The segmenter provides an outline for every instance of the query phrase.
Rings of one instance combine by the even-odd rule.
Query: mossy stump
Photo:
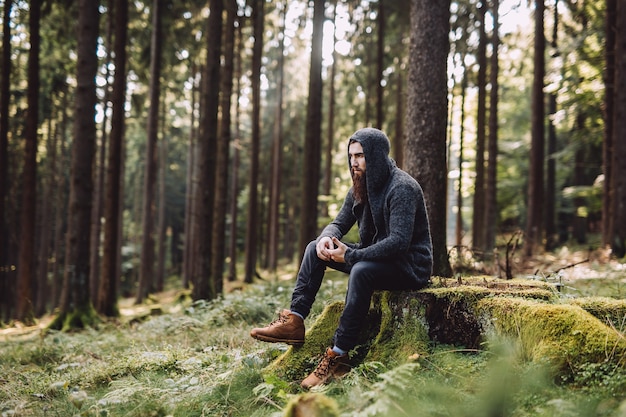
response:
[[[363,361],[381,361],[393,366],[407,361],[426,352],[431,343],[450,344],[473,350],[480,349],[489,338],[502,336],[518,341],[524,359],[550,362],[559,374],[571,372],[584,363],[609,361],[625,367],[626,343],[622,329],[626,318],[626,303],[619,300],[598,299],[563,300],[554,286],[546,282],[531,280],[502,280],[489,277],[477,277],[458,279],[435,278],[429,287],[418,291],[398,292],[382,291],[374,294],[370,310],[364,319],[359,345],[351,352],[350,357],[353,366]],[[289,381],[299,381],[315,367],[326,348],[330,345],[343,308],[343,302],[336,302],[327,306],[306,334],[306,343],[300,347],[291,347],[265,370]],[[607,323],[622,323],[619,329]]]

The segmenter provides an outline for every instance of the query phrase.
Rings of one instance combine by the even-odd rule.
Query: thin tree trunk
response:
[[[477,52],[479,65],[477,83],[478,93],[476,146],[475,179],[472,226],[472,245],[475,250],[481,253],[484,251],[485,189],[485,159],[484,161],[486,136],[485,128],[486,124],[486,79],[487,69],[486,46],[488,41],[485,30],[485,16],[487,7],[485,2],[481,2],[478,9],[479,23],[479,43]]]
[[[604,118],[603,165],[604,182],[603,187],[602,222],[602,244],[605,246],[611,246],[614,232],[613,221],[614,221],[613,208],[614,199],[613,170],[612,159],[614,154],[613,143],[614,104],[615,94],[615,56],[616,40],[617,0],[606,0],[605,25],[605,61],[604,84],[605,88],[604,95]]]
[[[92,209],[92,224],[90,248],[90,290],[92,302],[96,306],[99,286],[100,270],[100,256],[102,224],[101,220],[103,212],[104,192],[105,183],[108,119],[108,113],[110,97],[110,86],[108,81],[110,74],[110,65],[105,65],[105,72],[104,76],[106,81],[104,88],[104,97],[101,103],[103,110],[103,119],[101,123],[100,143],[97,147],[97,159],[94,189],[94,201]],[[111,64],[111,50],[113,34],[113,19],[109,18],[106,24],[106,63]],[[109,13],[113,13],[114,5],[114,0],[107,0],[107,5]]]
[[[223,290],[224,262],[226,251],[225,239],[228,190],[229,149],[231,140],[231,101],[233,86],[233,75],[235,24],[238,6],[236,0],[226,1],[226,14],[224,44],[224,60],[223,73],[221,79],[221,112],[222,116],[217,145],[217,170],[215,188],[215,204],[213,222],[213,237],[212,248],[214,252],[212,258],[212,274],[216,294],[221,294]]]
[[[264,15],[264,0],[256,0],[253,5],[252,16],[254,40],[252,63],[252,135],[250,153],[249,197],[248,206],[248,213],[246,225],[245,264],[244,280],[247,284],[252,282],[256,271],[256,267],[258,244],[257,239],[259,226],[258,221],[258,194],[259,172],[260,132],[260,85],[262,49],[263,45]]]
[[[208,186],[199,186],[196,206],[199,210],[196,217],[197,251],[196,264],[193,269],[193,300],[212,299],[218,295],[211,276],[212,260],[213,213],[214,209],[216,173],[216,159],[218,124],[219,91],[220,85],[220,67],[222,28],[222,16],[223,4],[222,0],[210,0],[210,12],[208,21],[206,69],[204,75],[202,99],[200,124],[199,169],[199,180]]]
[[[39,124],[38,116],[39,108],[39,65],[41,0],[33,0],[30,4],[29,18],[30,32],[30,46],[28,62],[28,85],[27,94],[28,108],[24,133],[25,141],[22,193],[22,200],[20,222],[20,236],[17,285],[18,283],[16,318],[30,324],[34,321],[33,299],[34,293],[32,288],[35,274],[34,264],[35,252],[36,191],[37,160],[37,132]]]
[[[612,241],[612,249],[615,256],[622,259],[626,254],[626,92],[626,6],[623,1],[617,3],[615,55],[615,85],[613,131],[613,152],[614,158],[612,162],[612,174],[614,191],[613,210],[614,235]]]
[[[97,319],[91,302],[89,284],[90,269],[89,260],[93,183],[92,177],[96,136],[96,126],[95,119],[97,98],[95,78],[97,71],[98,60],[96,52],[98,32],[99,10],[93,6],[90,0],[80,0],[79,7],[78,34],[78,46],[77,85],[74,105],[75,118],[73,134],[69,206],[68,211],[68,231],[66,241],[66,253],[63,292],[60,313],[52,324],[53,328],[72,328],[89,326]]]
[[[324,160],[325,163],[323,189],[323,194],[330,197],[333,176],[332,173],[333,162],[335,125],[334,123],[335,117],[335,80],[338,54],[333,46],[332,57],[332,61],[329,78],[328,77],[329,90],[328,119],[326,152]],[[336,10],[337,2],[333,1],[333,37],[332,44],[335,45],[336,37]],[[328,217],[328,204],[322,205],[322,217]]]
[[[554,117],[557,111],[557,101],[556,92],[549,93],[548,110],[549,117],[548,134],[548,141],[546,173],[545,213],[545,228],[546,242],[545,247],[548,251],[554,249],[558,242],[558,234],[556,224],[556,148],[557,141],[556,134],[556,129]],[[558,32],[558,0],[555,0],[554,9],[554,18],[551,48],[554,52],[552,58],[558,58],[557,40]]]
[[[464,67],[463,76],[461,83],[461,108],[459,132],[459,175],[457,193],[457,201],[456,224],[455,229],[456,245],[459,250],[462,245],[463,231],[463,219],[462,215],[463,201],[462,189],[463,181],[463,163],[464,135],[465,105],[467,86],[468,82],[467,77],[467,68],[465,67],[464,54],[460,64]]]
[[[273,272],[276,272],[279,247],[279,241],[280,221],[279,217],[280,207],[281,185],[282,157],[282,148],[283,130],[282,126],[283,118],[284,64],[284,41],[285,19],[287,3],[284,3],[281,12],[281,26],[282,36],[279,35],[277,79],[277,91],[276,116],[274,122],[274,130],[272,146],[271,179],[270,190],[269,209],[267,257],[268,261],[268,269]]]
[[[499,0],[492,0],[493,31],[491,40],[492,46],[490,81],[491,86],[490,95],[489,129],[488,144],[488,157],[485,196],[484,244],[485,254],[491,254],[495,246],[497,215],[497,171],[498,149],[498,95],[499,85],[498,81],[499,69]]]
[[[119,251],[121,239],[120,226],[121,228],[120,206],[122,197],[120,188],[123,158],[125,97],[126,93],[126,47],[128,12],[128,0],[114,0],[114,15],[108,17],[115,19],[114,50],[114,62],[115,72],[112,93],[112,109],[111,128],[107,158],[107,177],[105,195],[104,219],[105,217],[102,269],[96,307],[97,311],[108,316],[117,316],[119,312],[117,307],[118,287],[118,265],[121,257]]]
[[[236,82],[235,119],[235,138],[232,142],[232,157],[230,197],[230,214],[231,222],[230,227],[229,256],[230,260],[228,276],[228,281],[235,281],[237,277],[237,266],[238,254],[237,250],[238,210],[239,178],[240,155],[241,145],[240,141],[241,137],[240,124],[240,112],[239,99],[241,91],[240,84],[242,71],[241,67],[242,61],[241,55],[242,49],[242,31],[243,19],[238,19],[238,25],[236,33],[236,56],[234,78]]]
[[[394,158],[398,167],[403,167],[404,163],[404,146],[403,142],[404,136],[404,119],[405,121],[404,106],[405,99],[404,95],[403,80],[404,75],[400,72],[396,72],[396,81],[397,85],[396,90],[396,106],[395,129],[395,136],[392,140],[393,146],[392,150]]]
[[[164,287],[166,271],[165,268],[167,256],[167,235],[166,231],[167,227],[166,210],[167,201],[166,188],[167,152],[168,141],[166,136],[163,132],[161,142],[158,148],[159,154],[158,172],[159,176],[158,184],[159,188],[158,199],[159,203],[158,208],[157,237],[158,247],[158,255],[156,263],[156,271],[155,275],[156,279],[154,283],[154,291],[159,292],[163,291]],[[165,115],[163,114],[161,120],[165,120]],[[160,107],[164,109],[165,105]]]
[[[159,118],[162,41],[162,0],[152,0],[152,27],[150,65],[149,107],[147,125],[147,134],[146,155],[144,176],[142,216],[142,235],[139,282],[135,301],[138,305],[154,288],[154,265],[155,259],[154,218],[156,213],[155,200],[158,164],[157,157],[157,150]]]
[[[524,254],[531,257],[542,239],[542,222],[544,193],[543,188],[544,141],[544,96],[543,92],[545,68],[545,60],[544,56],[545,48],[544,23],[544,0],[535,0],[534,69],[532,95],[531,140],[528,194],[527,219],[524,244]]]
[[[191,92],[191,114],[190,123],[191,127],[188,148],[186,182],[187,186],[186,193],[184,233],[183,254],[183,262],[182,283],[184,288],[188,288],[191,281],[193,263],[194,245],[194,233],[193,228],[195,216],[194,212],[196,191],[197,160],[196,156],[198,151],[196,119],[195,115],[197,106],[196,99],[198,87],[198,78],[195,64],[192,68],[192,73],[194,81]]]
[[[324,0],[314,0],[314,9],[311,56],[309,78],[306,126],[305,133],[303,168],[303,175],[302,208],[298,249],[302,253],[309,242],[316,237],[318,230],[317,222],[318,218],[318,200],[321,157],[321,132],[322,110],[322,78],[321,74],[322,64],[322,49],[324,14]]]
[[[8,250],[10,243],[8,229],[6,222],[6,205],[8,190],[8,141],[10,93],[11,69],[11,21],[10,17],[13,4],[13,0],[5,0],[4,5],[2,46],[2,66],[0,80],[0,307],[0,320],[9,319],[9,304],[12,299],[10,292],[9,275],[10,268],[8,260]]]
[[[377,21],[378,23],[377,54],[377,77],[376,94],[377,98],[376,109],[376,127],[383,130],[384,112],[384,106],[383,97],[384,89],[383,85],[384,57],[385,18],[385,9],[383,0],[379,0]]]
[[[54,186],[54,177],[53,173],[56,172],[57,128],[52,129],[52,118],[48,118],[47,164],[46,168],[47,174],[42,181],[43,193],[41,216],[40,241],[38,257],[37,286],[38,289],[35,307],[35,314],[40,317],[45,313],[47,304],[51,301],[50,296],[50,287],[48,275],[50,265],[48,261],[50,256],[52,230],[54,225],[51,221],[52,211],[51,198]]]

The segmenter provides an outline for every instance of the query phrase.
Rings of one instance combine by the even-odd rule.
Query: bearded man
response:
[[[429,282],[432,271],[432,242],[422,188],[416,180],[398,167],[389,156],[390,141],[382,131],[372,128],[363,128],[354,133],[348,141],[348,160],[353,183],[337,216],[305,250],[292,296],[290,309],[281,311],[277,320],[265,327],[252,329],[251,337],[263,341],[301,345],[305,339],[304,320],[308,315],[321,285],[327,266],[349,274],[345,304],[333,341],[316,368],[300,385],[305,390],[323,384],[349,370],[348,352],[356,346],[360,325],[369,310],[372,295],[375,290],[416,290],[425,287]],[[342,243],[341,238],[347,234],[354,224],[358,225],[360,243]]]

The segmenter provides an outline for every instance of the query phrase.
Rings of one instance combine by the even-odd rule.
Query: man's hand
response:
[[[326,261],[330,261],[331,257],[329,251],[334,249],[333,240],[329,237],[322,237],[316,245],[316,249],[317,255],[321,260]]]
[[[338,263],[345,263],[344,257],[347,247],[347,246],[338,239],[334,237],[332,239],[332,244],[337,247],[327,251],[329,255],[331,260]]]

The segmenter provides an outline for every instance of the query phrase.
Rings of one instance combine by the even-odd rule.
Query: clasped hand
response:
[[[334,237],[322,237],[316,246],[317,256],[321,259],[325,261],[332,261],[340,263],[345,263],[345,259],[344,257],[347,247],[347,246],[338,239]]]

